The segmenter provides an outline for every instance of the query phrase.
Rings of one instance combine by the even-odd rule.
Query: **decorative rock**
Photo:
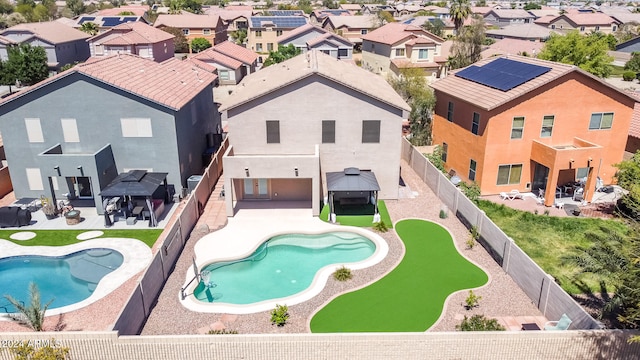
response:
[[[36,233],[27,231],[24,231],[20,232],[16,232],[9,236],[13,240],[23,241],[33,239],[36,235]]]
[[[105,233],[102,231],[88,231],[80,234],[75,237],[79,240],[87,240],[102,236]]]

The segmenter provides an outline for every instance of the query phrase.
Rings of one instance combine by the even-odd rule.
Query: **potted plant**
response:
[[[42,208],[42,210],[48,220],[53,219],[57,217],[58,215],[58,210],[56,206],[50,201],[49,202],[47,198],[47,201],[43,201]]]

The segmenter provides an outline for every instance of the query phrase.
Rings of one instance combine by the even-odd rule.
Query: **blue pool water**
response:
[[[367,259],[375,252],[376,246],[370,239],[354,233],[346,232],[333,232],[316,235],[288,234],[274,237],[265,242],[249,257],[235,261],[211,263],[201,270],[204,279],[197,287],[193,295],[199,300],[205,302],[218,302],[232,304],[247,304],[290,296],[298,293],[308,288],[318,271],[326,265],[355,263]]]
[[[0,313],[16,311],[2,295],[10,295],[25,304],[29,304],[29,284],[32,282],[36,283],[41,295],[41,301],[43,305],[52,299],[54,299],[48,309],[53,309],[79,302],[89,297],[95,289],[98,283],[104,276],[118,268],[123,262],[123,256],[119,252],[109,249],[88,249],[60,257],[34,256],[19,256],[0,259]]]

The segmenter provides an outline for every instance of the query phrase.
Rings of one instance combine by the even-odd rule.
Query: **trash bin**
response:
[[[191,193],[196,187],[201,180],[203,176],[201,175],[191,175],[187,180],[187,185],[188,193]]]

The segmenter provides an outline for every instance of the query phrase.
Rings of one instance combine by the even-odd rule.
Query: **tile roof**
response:
[[[633,91],[626,91],[627,94],[632,97],[636,100],[632,117],[630,124],[630,127],[628,135],[632,137],[640,139],[640,93]]]
[[[326,17],[325,22],[331,22],[331,23],[335,29],[342,27],[362,29],[368,29],[373,28],[376,22],[377,16],[375,15],[361,15],[357,16],[330,16]]]
[[[515,54],[514,55],[526,53],[530,56],[532,56],[539,53],[544,46],[544,42],[536,42],[527,40],[506,38],[498,40],[480,53],[483,59],[489,58],[494,56]]]
[[[225,101],[220,111],[229,110],[245,103],[314,75],[323,77],[404,111],[410,111],[410,107],[406,103],[383,78],[368,71],[348,63],[340,61],[315,49],[280,63],[264,68],[257,72],[249,75],[243,79],[236,89]]]
[[[137,6],[127,5],[129,6],[124,6],[107,9],[103,9],[98,11],[95,15],[102,16],[114,16],[119,15],[124,12],[130,12],[137,16],[143,16],[147,14],[149,10],[149,6]]]
[[[444,42],[444,39],[442,39],[417,26],[394,22],[395,23],[389,23],[363,36],[361,39],[389,45],[393,45],[401,41],[411,38],[422,38],[427,37],[433,41],[431,42]]]
[[[258,54],[246,48],[229,41],[225,41],[215,45],[212,49],[218,52],[242,62],[248,65],[252,64],[258,59]]]
[[[163,42],[175,38],[172,34],[156,28],[141,22],[131,22],[129,23],[124,23],[116,26],[101,34],[99,34],[87,40],[90,42],[95,42],[106,45],[119,45],[142,44],[150,44]],[[101,41],[100,39],[105,39]]]
[[[9,34],[16,31],[23,32],[29,32],[44,40],[53,44],[63,43],[73,41],[86,39],[90,37],[88,34],[68,26],[60,22],[50,21],[51,22],[27,23],[19,24],[6,29],[0,33],[2,35]]]
[[[614,19],[607,15],[602,13],[568,13],[563,15],[560,15],[557,19],[564,17],[573,23],[580,26],[583,25],[608,25],[612,24],[616,22]]]
[[[486,34],[500,36],[513,37],[525,39],[545,39],[550,37],[552,33],[558,33],[558,32],[547,27],[540,25],[536,23],[530,23],[526,24],[514,24],[505,26],[499,29],[492,29],[486,30]]]
[[[276,40],[278,44],[284,43],[304,33],[313,31],[317,33],[319,39],[315,38],[308,41],[307,44],[311,45],[328,38],[332,38],[338,41],[342,42],[346,45],[353,45],[350,41],[319,26],[309,23],[280,36]]]
[[[99,59],[77,65],[70,69],[58,74],[4,99],[0,104],[6,103],[45,86],[61,78],[77,73],[90,77],[111,86],[115,87],[175,110],[179,110],[203,90],[212,84],[216,80],[216,76],[206,71],[197,71],[191,63],[178,60],[173,58],[161,63],[128,54],[120,54]]]
[[[253,16],[253,12],[249,10],[250,11],[234,10],[230,10],[227,8],[220,9],[208,9],[207,14],[217,15],[224,21],[231,21],[237,19],[241,17],[248,19]]]
[[[154,27],[164,26],[169,27],[192,29],[199,28],[215,28],[217,25],[220,18],[217,14],[207,15],[200,15],[196,14],[186,13],[184,14],[160,14],[154,23]]]
[[[199,53],[192,57],[192,58],[209,64],[214,63],[218,63],[232,69],[237,69],[241,67],[243,63],[226,55],[213,50],[213,47]]]
[[[498,18],[507,19],[521,19],[534,18],[534,16],[525,10],[521,9],[505,9],[497,10],[499,9],[494,9],[484,15],[486,16],[492,12],[496,14]]]
[[[268,24],[273,25],[277,28],[296,28],[305,25],[307,22],[307,18],[303,16],[254,16],[250,18],[250,28],[261,28]]]
[[[217,69],[215,66],[191,57],[188,58],[183,61],[190,63],[199,68],[212,73],[216,73]]]
[[[526,57],[513,55],[495,57],[479,61],[472,65],[480,67],[498,59],[503,58],[525,63],[551,68],[551,70],[507,91],[503,91],[496,89],[456,76],[455,73],[461,70],[452,71],[449,75],[430,84],[434,89],[450,95],[488,111],[494,109],[549,83],[558,79],[572,72],[577,72],[602,84],[624,95],[629,96],[629,95],[610,85],[598,78],[580,69],[576,66]]]

